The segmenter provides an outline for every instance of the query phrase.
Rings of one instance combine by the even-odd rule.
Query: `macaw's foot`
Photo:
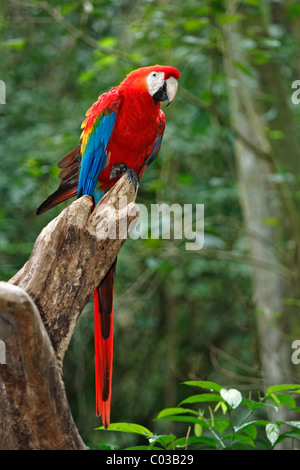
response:
[[[125,173],[127,173],[128,178],[131,183],[133,183],[135,189],[136,189],[139,182],[139,181],[138,177],[136,173],[133,169],[127,168],[127,164],[121,163],[119,164],[113,165],[110,174],[110,179],[112,179],[122,175]]]
[[[129,180],[134,186],[135,190],[136,190],[139,183],[139,181],[138,177],[136,173],[133,169],[128,168],[126,172]]]
[[[114,165],[113,164],[110,174],[110,179],[111,179],[115,178],[123,174],[127,171],[127,165],[123,163],[118,164]]]

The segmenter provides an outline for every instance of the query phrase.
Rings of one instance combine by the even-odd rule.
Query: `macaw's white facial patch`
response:
[[[165,76],[164,72],[157,72],[153,71],[148,75],[146,79],[147,81],[147,87],[150,94],[152,96],[163,86],[164,82],[164,76]]]

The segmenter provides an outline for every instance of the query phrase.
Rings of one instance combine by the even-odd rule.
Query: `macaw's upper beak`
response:
[[[173,101],[177,93],[178,87],[178,83],[176,79],[172,76],[171,76],[166,80],[165,80],[163,84],[159,89],[153,96],[154,101],[163,101],[168,100],[168,102],[167,106]]]

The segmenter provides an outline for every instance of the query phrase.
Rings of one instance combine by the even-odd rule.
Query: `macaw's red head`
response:
[[[168,105],[173,101],[176,95],[178,87],[177,79],[178,80],[180,76],[179,71],[175,68],[168,66],[155,65],[155,66],[142,67],[129,73],[123,82],[120,84],[119,89],[123,89],[130,90],[131,93],[141,93],[145,96],[146,92],[150,98],[151,97],[153,101],[157,103],[168,100]]]

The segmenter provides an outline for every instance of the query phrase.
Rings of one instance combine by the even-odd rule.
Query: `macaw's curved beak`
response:
[[[168,100],[168,102],[167,106],[173,101],[177,93],[178,87],[178,83],[176,79],[172,76],[165,80],[163,84],[159,89],[153,96],[154,101],[163,101]]]

